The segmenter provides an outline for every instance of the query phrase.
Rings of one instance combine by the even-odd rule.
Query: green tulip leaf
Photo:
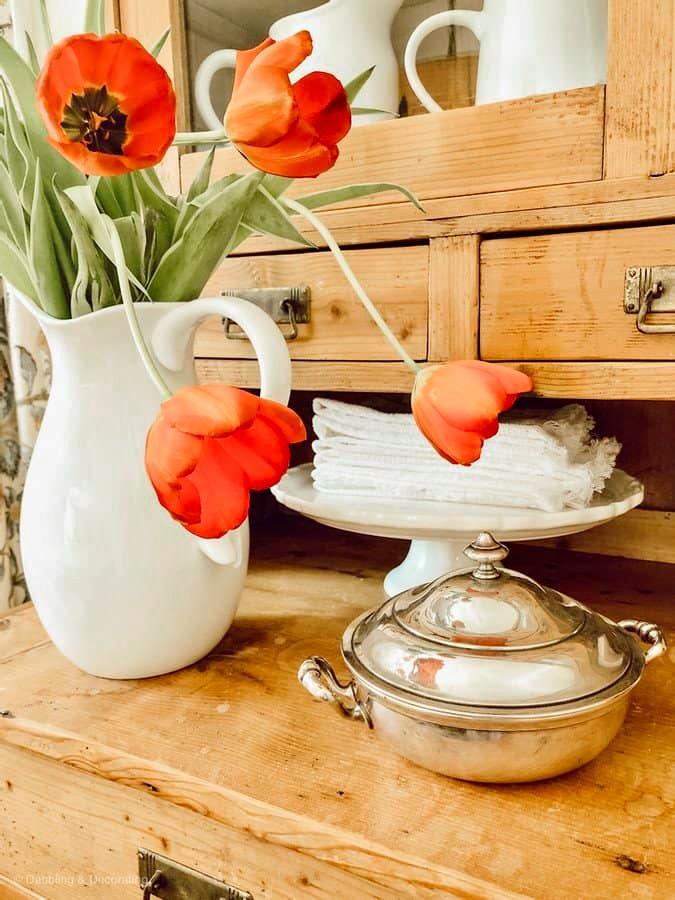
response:
[[[115,256],[107,225],[104,216],[97,207],[94,195],[90,185],[68,187],[64,193],[70,198],[86,221],[94,241],[110,261],[115,265]],[[147,297],[147,292],[143,284],[134,276],[132,272],[128,272],[129,281]]]
[[[138,225],[140,218],[137,213],[126,217],[112,220],[120,238],[128,271],[140,281],[143,275],[143,255],[144,247],[141,247]],[[145,244],[145,235],[143,231],[143,244]]]
[[[155,43],[150,50],[151,55],[156,59],[157,59],[162,50],[166,43],[172,29],[168,28],[165,31]]]
[[[89,184],[99,204],[107,215],[113,219],[123,217],[124,213],[111,186],[111,179],[107,177],[95,176],[89,176]]]
[[[376,66],[372,66],[361,73],[344,86],[345,91],[349,103],[352,104],[365,84],[370,78]]]
[[[204,192],[197,196],[192,200],[181,208],[179,215],[174,228],[173,241],[177,241],[183,234],[186,228],[198,210],[216,197],[226,188],[243,178],[241,175],[232,174],[224,177],[206,188]]]
[[[85,11],[84,31],[101,35],[105,34],[105,4],[104,0],[87,0]]]
[[[41,68],[37,52],[31,36],[29,32],[25,32],[24,35],[27,51],[27,62],[36,80]]]
[[[86,221],[73,201],[64,192],[58,192],[57,198],[72,232],[76,252],[78,268],[71,294],[70,304],[72,317],[107,306],[113,305],[117,302],[116,295],[108,275],[105,260],[94,241]]]
[[[8,224],[11,237],[20,251],[25,251],[27,243],[27,232],[24,212],[19,195],[15,189],[6,167],[0,160],[0,205],[4,211]]]
[[[314,247],[315,245],[300,233],[293,224],[289,215],[275,198],[261,184],[245,211],[241,221],[242,225],[251,231],[291,241],[305,246]]]
[[[41,29],[44,41],[44,46],[47,48],[51,47],[54,43],[54,37],[52,31],[46,0],[39,0],[39,8]]]
[[[173,232],[179,213],[177,207],[168,197],[161,186],[159,190],[151,179],[146,173],[146,169],[131,173],[131,179],[141,203],[135,208],[140,209],[145,206],[155,210],[168,220]]]
[[[210,183],[213,162],[215,154],[215,147],[213,147],[206,155],[204,160],[199,170],[193,179],[186,196],[186,201],[188,204],[207,191]]]
[[[182,236],[163,257],[148,287],[150,295],[154,300],[175,301],[192,300],[199,296],[208,279],[227,251],[245,212],[263,178],[263,173],[256,172],[236,180],[198,209],[185,229]]]
[[[396,191],[402,194],[415,205],[417,209],[424,213],[424,209],[414,194],[402,186],[392,183],[362,183],[343,187],[307,195],[297,198],[297,202],[309,209],[315,209],[323,206],[332,205],[349,200],[378,193],[390,191]]]
[[[27,260],[17,249],[13,241],[4,234],[0,233],[0,271],[9,284],[40,306],[38,291]]]
[[[60,268],[54,246],[54,235],[55,227],[48,202],[46,198],[42,181],[40,159],[35,161],[35,187],[30,222],[29,255],[37,287],[41,305],[45,311],[56,318],[69,318],[69,299],[64,288]]]

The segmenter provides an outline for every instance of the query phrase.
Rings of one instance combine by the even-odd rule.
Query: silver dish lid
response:
[[[497,566],[509,551],[488,533],[482,533],[464,552],[477,565],[404,592],[388,600],[381,608],[359,617],[345,633],[342,652],[349,667],[372,687],[383,693],[438,707],[445,705],[511,710],[567,704],[604,692],[621,690],[639,678],[641,652],[627,633],[613,623],[566,596],[541,586],[525,575]]]

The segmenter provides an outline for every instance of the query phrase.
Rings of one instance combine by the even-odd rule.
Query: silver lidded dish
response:
[[[346,716],[362,720],[408,759],[426,768],[455,778],[483,782],[523,782],[548,778],[575,769],[598,755],[616,735],[627,713],[630,696],[648,662],[666,651],[665,640],[658,626],[628,618],[616,624],[565,595],[543,587],[524,575],[498,566],[509,550],[484,532],[465,551],[474,566],[404,592],[352,621],[342,637],[342,654],[353,680],[340,684],[327,660],[314,656],[302,662],[298,675],[302,685],[316,698],[335,702]],[[635,633],[648,648],[645,652],[631,635]]]

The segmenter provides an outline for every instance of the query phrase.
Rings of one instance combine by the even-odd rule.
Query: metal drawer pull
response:
[[[179,863],[151,850],[139,849],[138,854],[140,884],[143,890],[143,900],[150,900],[154,897],[163,900],[254,900],[249,892],[239,889],[220,880]]]
[[[626,271],[624,294],[624,311],[628,314],[637,313],[636,327],[642,334],[658,334],[675,333],[675,323],[647,323],[646,319],[649,313],[675,312],[675,266],[666,266],[662,267],[632,267]]]
[[[223,291],[224,296],[237,297],[250,301],[261,308],[278,324],[287,324],[291,327],[287,330],[282,330],[285,340],[289,342],[295,340],[298,336],[297,324],[305,324],[310,322],[311,292],[309,286],[297,286],[297,287],[234,289]],[[225,337],[230,340],[247,340],[247,336],[239,330],[232,330],[237,327],[231,319],[224,319]]]

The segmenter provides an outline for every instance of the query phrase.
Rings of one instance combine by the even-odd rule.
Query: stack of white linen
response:
[[[512,412],[502,416],[498,434],[485,442],[481,458],[470,467],[452,465],[439,456],[421,434],[409,414],[387,413],[330,399],[318,398],[314,400],[314,485],[317,490],[334,495],[440,501],[518,507],[552,511],[589,506],[595,492],[601,491],[612,472],[621,446],[615,438],[593,438],[594,421],[582,405],[568,405],[556,411]]]

